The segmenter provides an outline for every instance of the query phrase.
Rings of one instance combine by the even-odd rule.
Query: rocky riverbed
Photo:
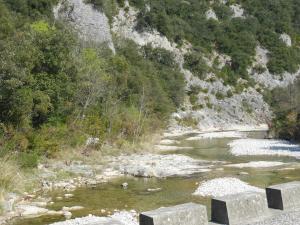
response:
[[[265,134],[250,133],[239,130],[235,131],[209,132],[179,132],[175,135],[169,135],[170,131],[156,144],[167,147],[172,146],[177,147],[164,150],[153,148],[153,153],[141,153],[104,157],[100,163],[89,163],[82,161],[56,161],[39,165],[37,175],[41,185],[33,193],[13,194],[8,195],[5,202],[6,216],[1,218],[1,223],[10,218],[22,218],[14,221],[16,225],[41,225],[56,221],[69,220],[65,222],[57,223],[59,225],[84,223],[84,221],[108,221],[113,220],[120,221],[116,215],[134,218],[132,213],[175,204],[181,202],[192,201],[207,205],[210,197],[242,192],[252,190],[259,191],[266,186],[279,182],[299,179],[299,167],[297,158],[283,156],[278,154],[270,156],[268,151],[275,151],[269,146],[284,146],[284,152],[290,152],[292,156],[298,154],[296,145],[287,142],[257,139]],[[247,158],[234,154],[233,149],[245,149],[237,147],[241,145],[247,147]],[[267,156],[261,154],[255,155],[258,147],[263,149]],[[135,223],[126,222],[125,225],[130,225]],[[95,198],[102,200],[93,202]],[[117,196],[118,202],[113,198]]]

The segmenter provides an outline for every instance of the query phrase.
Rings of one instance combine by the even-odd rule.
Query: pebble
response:
[[[128,183],[126,182],[121,185],[123,189],[127,189],[128,187]]]
[[[64,197],[67,198],[71,198],[75,195],[71,194],[65,194]]]
[[[66,219],[71,219],[72,217],[72,213],[68,211],[64,211],[63,214]]]

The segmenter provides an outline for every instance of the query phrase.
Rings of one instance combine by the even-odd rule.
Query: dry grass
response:
[[[0,213],[2,213],[2,210],[1,203],[4,199],[6,194],[9,192],[20,192],[24,191],[25,185],[25,178],[23,174],[20,169],[15,162],[6,158],[1,158],[0,161]]]
[[[23,174],[20,169],[15,162],[6,158],[1,158],[0,161],[0,172],[1,170],[0,177],[0,190],[2,194],[6,192],[20,192],[24,190],[24,182],[25,178]]]
[[[161,136],[158,132],[157,134],[146,135],[141,138],[138,142],[129,142],[124,140],[120,140],[119,142],[114,145],[106,145],[102,146],[101,150],[94,150],[86,151],[86,155],[83,147],[79,148],[67,149],[63,150],[65,151],[60,151],[56,156],[57,159],[66,161],[66,163],[73,161],[82,161],[86,163],[95,164],[101,164],[105,163],[105,156],[117,156],[121,154],[128,154],[146,152],[154,152],[154,145],[159,142]]]

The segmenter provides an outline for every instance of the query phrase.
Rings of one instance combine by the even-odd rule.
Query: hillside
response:
[[[300,135],[300,9],[299,0],[63,0],[0,0],[0,219],[0,223],[35,207],[50,204],[50,200],[42,197],[40,202],[31,202],[54,190],[71,191],[83,186],[80,204],[94,197],[88,188],[112,181],[105,190],[110,191],[127,199],[126,193],[116,187],[127,188],[128,184],[112,179],[135,176],[130,182],[140,188],[138,194],[133,192],[133,196],[150,196],[161,192],[162,196],[172,196],[170,203],[178,197],[177,182],[182,190],[182,201],[189,198],[193,187],[205,178],[213,179],[231,176],[262,187],[279,182],[298,180],[299,145],[288,141],[300,141]],[[104,192],[98,192],[100,198],[106,199],[101,206],[115,209],[116,205]],[[60,205],[61,211],[46,210],[50,214],[70,217]],[[199,174],[186,183],[185,179],[160,179],[167,177],[189,176]],[[152,187],[144,183],[144,177],[157,177]],[[232,192],[231,184],[219,185]],[[62,204],[59,199],[52,197],[53,204]],[[153,199],[147,199],[147,207],[154,203]],[[276,156],[279,162],[266,162]],[[254,134],[244,131],[269,131]],[[290,140],[266,140],[267,137]],[[275,175],[272,165],[278,165]],[[132,205],[133,209],[140,210],[140,206]],[[239,167],[227,168],[234,163]],[[159,201],[157,206],[161,207],[164,201]],[[69,201],[63,192],[63,200]],[[168,194],[176,191],[175,197]],[[122,200],[118,206],[124,207]],[[220,186],[212,184],[209,188]],[[259,171],[265,166],[264,172]]]
[[[128,0],[66,0],[62,1],[52,0],[0,0],[0,156],[3,160],[2,168],[10,168],[7,164],[23,168],[36,168],[40,160],[58,157],[61,152],[77,149],[86,157],[94,149],[110,154],[111,149],[121,152],[141,149],[138,143],[149,142],[150,137],[166,129],[170,135],[194,131],[231,130],[253,130],[274,127],[277,134],[288,139],[299,139],[299,99],[297,77],[300,73],[300,7],[298,0],[254,0],[226,1],[170,0],[166,1]],[[14,189],[13,184],[4,179],[5,190]]]
[[[140,47],[149,46],[153,49],[164,49],[172,55],[186,81],[184,101],[172,116],[171,125],[171,130],[176,131],[185,127],[192,129],[209,130],[222,130],[248,126],[252,128],[265,123],[271,124],[272,116],[272,110],[263,98],[268,92],[279,87],[284,88],[293,83],[300,71],[299,66],[300,59],[299,48],[299,20],[298,15],[299,7],[296,1],[239,1],[216,1],[212,2],[200,1],[166,1],[163,6],[160,1],[95,1],[89,1],[89,6],[80,1],[65,1],[65,7],[57,7],[62,10],[55,16],[70,22],[84,40],[106,42],[114,52],[113,44],[122,39],[127,39],[131,40]],[[90,30],[101,30],[101,34],[96,35]],[[98,24],[94,21],[101,21],[107,25]]]

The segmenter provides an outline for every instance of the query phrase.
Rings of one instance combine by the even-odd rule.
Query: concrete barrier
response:
[[[267,188],[266,189],[267,198],[268,202],[268,206],[271,208],[283,210],[293,210],[296,208],[300,208],[300,184],[299,180],[294,182],[286,183],[284,184],[274,185]]]
[[[214,199],[212,199],[212,222],[230,225],[241,224],[246,224],[253,221],[259,220],[260,218],[264,218],[269,215],[269,211],[266,197],[265,193],[253,192],[246,192],[248,193],[236,194]]]
[[[152,211],[145,212],[140,215],[140,225],[208,225],[207,211],[205,206],[197,204],[191,203],[179,205],[178,206],[162,208]]]

